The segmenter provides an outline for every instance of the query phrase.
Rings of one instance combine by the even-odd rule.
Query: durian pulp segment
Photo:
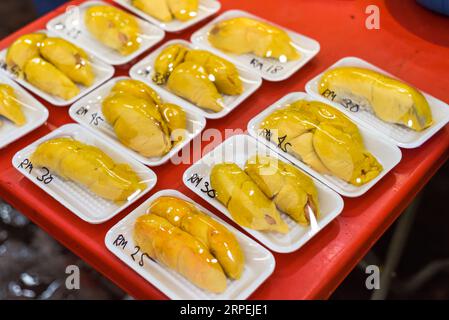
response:
[[[146,214],[137,218],[134,225],[133,234],[133,238],[136,244],[153,259],[179,273],[195,285],[202,289],[215,293],[222,293],[227,288],[226,277],[221,266],[204,245],[194,237],[188,233],[175,226],[165,219],[154,214]]]
[[[170,76],[167,83],[167,88],[177,95],[190,101],[200,107],[207,110],[218,112],[222,110],[224,106],[223,98],[222,97],[213,83],[209,80],[208,75],[204,67],[198,64],[188,61],[186,61],[176,67]]]
[[[285,234],[289,231],[289,227],[282,219],[274,204],[262,191],[248,175],[234,163],[223,163],[213,166],[210,177],[211,185],[216,192],[217,199],[228,209],[233,218],[239,225],[256,230],[267,231],[274,231]]]
[[[126,56],[131,54],[139,49],[141,44],[140,29],[138,22],[133,16],[115,7],[106,5],[91,6],[86,10],[85,17],[85,23],[88,30],[95,38],[108,47],[117,51],[122,55]]]
[[[70,78],[52,64],[39,57],[30,60],[25,64],[24,69],[25,76],[27,81],[36,87],[45,92],[63,99],[68,100],[72,99],[80,93],[80,89],[76,86]]]
[[[23,75],[23,70],[26,63],[33,58],[39,57],[39,47],[46,37],[46,35],[42,33],[30,33],[22,36],[15,40],[12,45],[8,48],[6,56],[6,63],[9,68],[14,72],[21,76]]]

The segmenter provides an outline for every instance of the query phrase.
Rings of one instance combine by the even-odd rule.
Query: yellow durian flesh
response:
[[[199,4],[199,0],[166,0],[168,4],[170,10],[174,17],[178,20],[183,21],[187,21],[197,16],[198,12]]]
[[[126,56],[132,54],[140,48],[140,28],[136,19],[131,15],[117,8],[106,5],[98,5],[87,8],[85,15],[85,24],[90,33],[98,40],[106,46],[119,52],[121,55]]]
[[[184,62],[176,67],[170,76],[167,83],[168,89],[177,95],[190,101],[203,109],[219,112],[223,109],[223,100],[214,84],[210,81],[206,72],[203,66],[190,62]]]
[[[221,293],[226,290],[227,284],[226,277],[220,264],[207,249],[205,245],[188,233],[175,226],[165,219],[159,216],[152,214],[146,214],[137,218],[134,224],[133,235],[134,242],[153,259],[179,273],[195,285],[202,289],[215,293]]]
[[[242,94],[244,88],[237,69],[234,64],[216,55],[205,50],[191,50],[186,54],[185,61],[191,61],[199,64],[203,66],[209,75],[209,79],[211,79],[220,93],[228,95],[238,95]]]
[[[143,82],[138,80],[130,79],[124,79],[116,82],[116,83],[111,90],[111,94],[128,94],[139,98],[148,100],[154,104],[158,106],[162,104],[160,96],[151,88]]]
[[[284,145],[294,138],[315,128],[317,121],[307,117],[303,114],[291,108],[288,107],[276,110],[267,116],[260,124],[260,129],[269,130],[270,134],[268,138],[278,144],[280,138],[284,143]]]
[[[22,110],[22,106],[16,96],[13,88],[6,84],[0,84],[0,115],[11,121],[18,126],[23,126],[26,122],[26,118]]]
[[[336,95],[333,100],[340,103],[344,103],[345,99],[349,99],[360,106],[370,108],[378,118],[384,121],[402,125],[416,131],[421,131],[431,126],[433,122],[431,109],[424,95],[416,89],[405,83],[369,69],[354,67],[339,67],[334,69],[327,71],[320,80],[318,90],[323,95],[332,92]]]
[[[146,157],[159,157],[165,155],[171,148],[171,143],[168,129],[160,114],[156,105],[147,100],[130,95],[118,93],[120,94],[113,94],[105,99],[102,104],[102,111],[108,123],[113,127],[118,139],[126,146]]]
[[[31,59],[39,56],[39,47],[42,42],[46,37],[46,35],[42,33],[30,33],[22,36],[15,40],[12,45],[8,48],[6,56],[6,63],[9,68],[15,73],[22,75],[23,70],[26,63]]]
[[[183,22],[192,19],[197,16],[198,12],[199,4],[199,0],[132,0],[132,4],[137,8],[141,10],[147,14],[163,22],[171,22],[174,18]]]
[[[173,20],[173,18],[168,5],[167,0],[132,0],[132,5],[141,10],[145,13],[163,22],[169,22]]]
[[[180,44],[174,44],[169,46],[168,46],[162,50],[156,59],[154,63],[154,73],[152,78],[153,82],[161,85],[166,83],[170,75],[177,66],[183,62],[187,53],[189,49],[184,46]]]
[[[357,126],[353,123],[342,113],[329,105],[316,101],[299,100],[293,103],[275,111],[264,119],[261,123],[260,128],[266,130],[270,130],[272,141],[277,143],[279,138],[283,139],[281,146],[287,152],[291,153],[315,170],[323,174],[332,174],[354,185],[359,186],[371,181],[383,170],[382,166],[372,154],[366,151],[362,137]]]
[[[65,179],[71,180],[84,186],[97,195],[105,199],[119,202],[126,201],[131,197],[142,191],[147,186],[140,179],[130,166],[126,164],[117,164],[105,153],[95,146],[88,145],[71,138],[56,138],[42,143],[37,147],[31,157],[31,161],[35,167],[45,167],[51,171]]]
[[[28,82],[48,94],[56,96],[65,100],[70,100],[79,94],[80,90],[65,74],[50,63],[39,57],[30,60],[25,64],[24,71],[26,79]]]
[[[285,62],[299,59],[300,55],[293,45],[292,40],[286,32],[270,24],[247,17],[239,17],[218,22],[210,31],[208,37],[210,43],[215,47],[221,50],[239,55],[241,54],[252,53],[260,57],[277,59],[281,62]]]
[[[229,211],[233,219],[241,226],[256,230],[265,231],[274,231],[286,234],[289,230],[288,226],[282,219],[279,212],[272,201],[270,200],[247,174],[235,164],[231,163],[222,163],[214,166],[211,171],[210,180],[212,188],[216,191],[217,198]]]
[[[92,85],[95,80],[95,74],[88,57],[84,50],[65,40],[60,38],[53,38],[50,37],[41,42],[40,51],[41,56],[55,66],[73,81],[88,87]]]
[[[318,195],[316,188],[311,178],[306,175],[294,167],[275,158],[263,156],[254,156],[248,160],[245,166],[245,171],[255,182],[265,194],[268,198],[272,199],[278,208],[300,224],[306,225],[310,225],[309,210],[310,208],[317,218],[319,216]]]

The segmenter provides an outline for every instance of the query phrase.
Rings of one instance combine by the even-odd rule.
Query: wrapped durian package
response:
[[[238,71],[235,65],[212,53],[204,50],[193,49],[188,46],[177,44],[169,45],[162,50],[154,61],[154,71],[153,80],[156,84],[161,85],[167,84],[167,89],[177,95],[189,101],[203,109],[218,112],[222,111],[224,107],[224,97],[221,95],[237,96],[243,94],[243,85]]]
[[[212,299],[246,299],[273,272],[275,263],[273,255],[261,245],[177,190],[161,190],[153,195],[110,229],[105,238],[106,247],[121,260],[171,299],[207,300]],[[135,248],[139,248],[139,252],[135,255]],[[126,242],[125,246],[119,245]]]
[[[248,127],[251,134],[261,140],[274,146],[289,159],[327,184],[343,195],[354,197],[363,194],[399,162],[401,155],[400,150],[389,141],[385,141],[365,128],[357,125],[343,113],[336,108],[319,100],[314,99],[304,93],[293,93],[280,100],[250,121]]]
[[[128,10],[164,30],[168,32],[179,32],[186,29],[215,14],[220,9],[221,5],[219,1],[215,0],[116,0],[114,1]]]
[[[29,179],[82,219],[90,223],[101,223],[108,220],[148,192],[156,184],[156,175],[152,171],[129,156],[116,151],[108,144],[77,124],[69,124],[59,128],[20,151],[14,156],[13,161],[16,168]]]
[[[415,148],[421,145],[446,124],[449,120],[449,113],[447,109],[447,104],[423,92],[404,81],[400,80],[363,60],[352,57],[341,59],[327,70],[310,81],[306,87],[310,94],[327,99],[330,103],[351,116],[357,121],[392,140],[400,147],[409,148]]]
[[[279,252],[291,252],[296,250],[300,247],[342,210],[343,202],[340,196],[278,155],[272,150],[252,137],[245,135],[237,135],[228,139],[187,170],[184,175],[184,182],[189,188],[218,209],[272,250]]]
[[[185,22],[194,18],[198,15],[199,7],[199,0],[132,0],[131,2],[133,6],[139,9],[145,13],[163,22],[172,22],[174,19]]]

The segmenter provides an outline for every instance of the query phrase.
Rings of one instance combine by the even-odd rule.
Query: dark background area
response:
[[[125,299],[129,298],[125,293],[103,277],[33,224],[25,217],[0,199],[0,299]],[[449,193],[449,163],[446,163],[433,178],[422,192],[410,233],[399,264],[392,276],[391,290],[386,298],[390,299],[449,299],[449,211],[445,202]],[[64,1],[0,0],[0,37],[3,38],[36,18],[52,6]],[[353,270],[333,295],[331,299],[369,299],[372,293],[365,286],[366,275],[363,266]],[[369,253],[369,260],[376,256],[382,272],[386,254],[396,227],[397,222],[385,234]],[[69,291],[65,287],[65,268],[69,265],[78,265],[81,270],[81,289]],[[435,261],[439,261],[439,267],[429,271],[420,285],[413,288],[411,284],[417,283],[419,272],[429,265],[436,266]],[[37,2],[41,5],[37,8],[33,2]]]

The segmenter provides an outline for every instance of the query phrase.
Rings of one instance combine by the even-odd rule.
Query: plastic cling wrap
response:
[[[316,41],[293,31],[264,20],[247,12],[238,10],[231,10],[225,12],[192,35],[191,40],[194,44],[211,51],[225,55],[232,62],[243,66],[256,73],[266,80],[273,81],[281,81],[288,78],[313,58],[320,50],[320,44]]]
[[[266,246],[275,251],[285,253],[297,250],[340,213],[343,207],[343,201],[340,196],[283,159],[277,153],[248,135],[236,135],[226,140],[220,145],[205,156],[186,171],[183,178],[185,185],[233,220]]]
[[[322,77],[319,83],[319,90],[320,94],[333,101],[343,104],[347,104],[349,108],[366,108],[373,112],[377,117],[386,122],[397,124],[401,125],[416,131],[422,131],[433,124],[432,113],[427,100],[421,92],[407,84],[372,70],[358,67],[337,67],[326,72]]]
[[[385,71],[359,58],[353,57],[347,57],[338,61],[326,70],[309,81],[306,85],[306,92],[318,99],[325,100],[331,105],[343,112],[359,124],[370,128],[372,132],[383,136],[397,145],[404,148],[418,148],[449,122],[449,109],[446,103],[424,92],[415,88]]]
[[[129,62],[164,38],[164,31],[153,25],[118,8],[101,1],[88,1],[76,7],[53,19],[47,24],[47,28],[70,41],[74,41],[82,48],[108,63],[112,65],[121,65]]]
[[[111,77],[115,71],[112,67],[88,54],[81,48],[71,42],[45,31],[41,31],[24,35],[15,40],[8,49],[3,50],[0,54],[2,69],[8,76],[54,105],[61,106],[69,105]]]
[[[73,105],[70,109],[69,113],[74,120],[91,129],[100,136],[145,164],[155,166],[163,164],[191,141],[197,135],[203,130],[206,122],[204,118],[188,109],[182,104],[175,104],[165,93],[161,96],[143,82],[125,77],[119,77],[111,80]]]
[[[259,128],[267,140],[282,141],[281,147],[320,173],[333,175],[356,186],[363,185],[377,177],[384,168],[378,161],[365,147],[362,137],[357,126],[342,113],[334,108],[319,101],[298,100],[273,112],[262,121]]]
[[[48,119],[48,111],[44,106],[17,84],[12,81],[11,80],[0,75],[0,148],[1,148],[16,140],[40,126]]]
[[[108,249],[144,278],[172,299],[246,299],[273,272],[275,265],[274,257],[269,251],[180,192],[175,190],[162,190],[154,195],[110,229],[105,238],[105,243]]]
[[[162,29],[168,32],[178,32],[184,30],[216,13],[221,7],[220,2],[215,0],[136,0],[113,0],[135,14],[152,23]]]

